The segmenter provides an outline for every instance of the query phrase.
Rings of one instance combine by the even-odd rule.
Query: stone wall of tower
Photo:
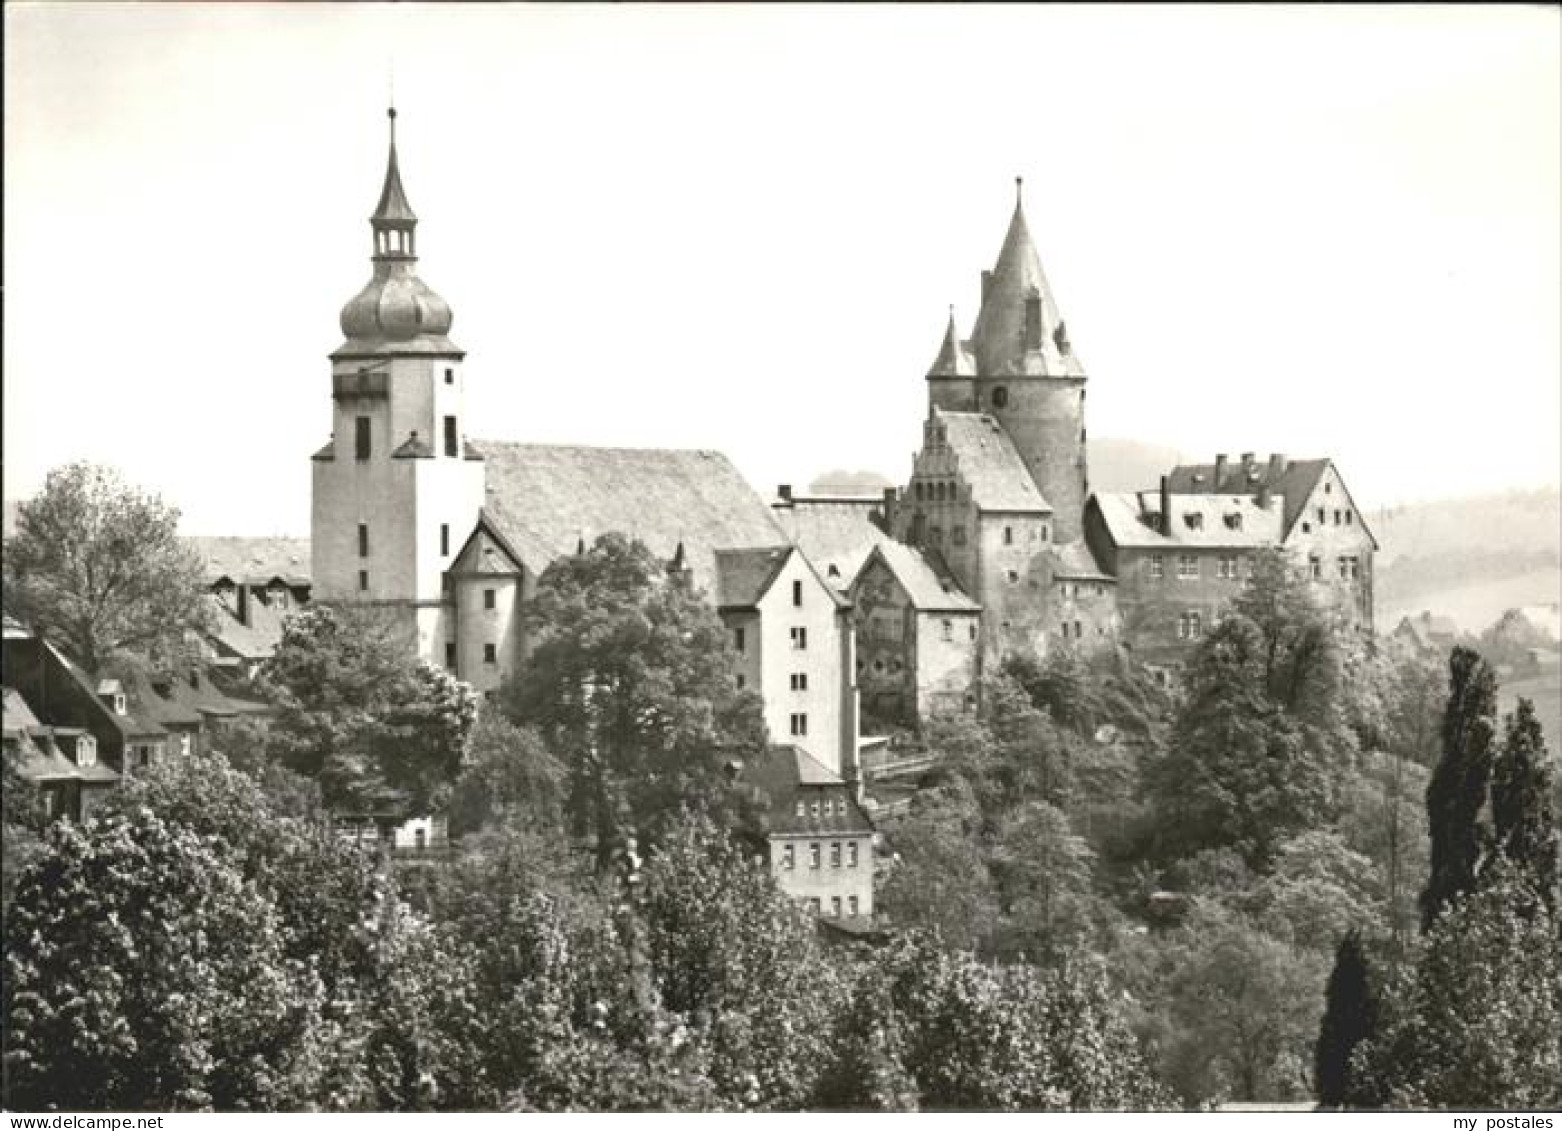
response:
[[[1085,440],[1085,377],[1012,377],[983,379],[979,385],[983,409],[997,418],[1014,444],[1042,494],[1053,509],[1053,540],[1062,545],[1081,538],[1083,509],[1089,492]]]

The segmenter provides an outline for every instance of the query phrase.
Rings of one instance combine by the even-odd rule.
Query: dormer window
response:
[[[1227,528],[1234,530],[1241,530],[1243,525],[1243,516],[1239,513],[1232,513],[1224,515],[1224,521]]]
[[[96,738],[90,734],[84,734],[78,737],[76,744],[76,760],[78,765],[85,767],[94,766],[97,762]]]
[[[1194,512],[1183,515],[1186,527],[1193,530],[1200,530],[1203,526],[1203,513]]]
[[[126,696],[121,692],[113,695],[113,709],[115,714],[119,716],[124,716],[127,712]]]

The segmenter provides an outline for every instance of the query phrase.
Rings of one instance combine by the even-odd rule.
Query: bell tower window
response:
[[[443,418],[444,430],[444,451],[446,456],[455,457],[459,455],[459,439],[457,429],[457,418],[453,415],[448,415]]]
[[[1006,387],[1002,386],[998,386],[992,390],[991,397],[991,403],[993,408],[998,409],[1002,409],[1006,407],[1008,403],[1008,395]]]
[[[368,460],[371,455],[371,418],[367,416],[357,416],[355,423],[355,459],[360,460]]]

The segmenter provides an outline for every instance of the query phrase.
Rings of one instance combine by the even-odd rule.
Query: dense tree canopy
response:
[[[3,564],[4,592],[7,607],[93,672],[115,654],[130,653],[159,662],[190,653],[190,635],[209,626],[201,561],[177,536],[178,513],[155,496],[126,484],[114,470],[86,463],[73,463],[50,472],[40,493],[17,508],[15,535],[7,540]]]
[[[442,807],[461,769],[466,742],[477,715],[476,693],[443,670],[416,659],[401,627],[378,609],[315,604],[287,619],[282,640],[259,674],[260,689],[277,707],[265,741],[270,754],[288,768],[320,782],[329,807],[360,813],[424,813]]]
[[[762,751],[766,737],[758,694],[738,689],[726,631],[705,599],[676,582],[643,544],[607,533],[582,553],[558,559],[543,573],[526,615],[529,661],[504,691],[503,706],[515,723],[535,728],[568,771],[567,809],[577,833],[595,837],[600,865],[606,868],[615,845],[631,832],[654,833],[656,823],[686,803],[723,811],[736,803],[727,764]]]

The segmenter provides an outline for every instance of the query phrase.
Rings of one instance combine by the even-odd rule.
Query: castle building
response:
[[[383,187],[371,220],[373,277],[340,313],[344,342],[332,354],[333,436],[313,458],[312,600],[373,604],[401,619],[420,657],[491,694],[526,658],[525,610],[547,565],[612,531],[640,541],[665,562],[674,580],[706,595],[728,628],[742,682],[760,692],[772,739],[794,745],[832,773],[856,781],[857,715],[853,626],[849,602],[794,545],[768,507],[720,452],[528,444],[469,437],[464,353],[451,339],[452,309],[416,275],[415,217],[402,185],[392,109],[390,150]]]

